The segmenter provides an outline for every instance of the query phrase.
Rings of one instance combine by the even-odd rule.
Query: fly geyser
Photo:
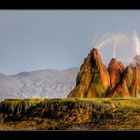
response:
[[[123,64],[115,58],[112,58],[108,66],[108,68],[104,65],[100,56],[99,51],[97,48],[93,48],[85,59],[83,64],[81,65],[80,70],[77,76],[75,88],[72,90],[68,96],[70,98],[96,98],[109,97],[138,97],[140,92],[140,66],[138,62],[133,65],[123,66]]]
[[[81,67],[79,72],[77,76],[76,82],[76,86],[72,92],[67,96],[69,97],[86,98],[99,97],[105,97],[106,94],[109,89],[110,85],[110,78],[109,73],[107,69],[104,64],[103,64],[100,56],[98,50],[93,48],[93,50],[89,53],[87,57],[84,61],[84,63]]]

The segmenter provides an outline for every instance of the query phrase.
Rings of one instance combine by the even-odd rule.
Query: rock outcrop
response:
[[[110,76],[110,80],[111,84],[110,85],[111,89],[112,89],[116,86],[117,82],[118,84],[121,78],[121,74],[122,74],[124,70],[124,66],[119,63],[115,58],[111,58],[113,59],[110,61],[109,67],[108,65],[108,69]]]
[[[76,84],[76,86],[71,92],[68,96],[69,97],[85,98],[100,97],[105,97],[105,96],[109,89],[110,85],[110,78],[109,73],[105,65],[103,64],[100,56],[98,50],[93,48],[93,49],[88,55],[81,67],[77,77]]]
[[[71,91],[68,97],[73,98],[94,98],[99,97],[97,98],[108,97],[135,97],[139,96],[140,90],[140,65],[139,58],[137,55],[134,59],[136,62],[134,66],[130,65],[125,68],[121,62],[114,58],[112,58],[107,69],[106,67],[103,63],[97,49],[93,48],[84,61],[77,76],[75,88]]]

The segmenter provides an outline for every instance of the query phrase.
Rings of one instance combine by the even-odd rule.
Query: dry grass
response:
[[[19,99],[8,99],[2,102],[1,101],[0,107],[3,108],[6,113],[9,113],[9,110],[12,110],[14,114],[15,112],[20,114],[20,109],[22,112],[22,108],[19,106],[24,104],[23,103],[27,104],[27,111],[26,113],[29,113],[29,117],[22,118],[21,120],[17,121],[10,120],[10,121],[3,122],[3,119],[1,115],[0,120],[1,120],[0,125],[0,130],[52,130],[52,129],[56,130],[60,129],[61,130],[140,130],[140,98],[85,98],[81,98],[83,99],[75,98],[58,98],[56,99],[25,99],[27,100]],[[44,117],[40,116],[43,111],[47,111],[49,108],[55,115],[55,113],[62,114],[63,113],[64,117],[68,114],[68,111],[64,113],[62,111],[57,110],[59,107],[63,110],[68,110],[67,109],[72,112],[72,113],[76,113],[76,114],[78,118],[78,111],[82,112],[84,111],[79,109],[79,105],[83,108],[90,110],[91,109],[92,111],[93,118],[90,118],[90,121],[88,120],[84,122],[80,121],[79,122],[75,120],[71,121],[67,121],[60,118],[61,119],[56,119]],[[75,106],[70,110],[69,109],[70,107],[71,109],[71,103]],[[88,103],[92,104],[92,108],[90,108]],[[57,109],[53,108],[58,107]],[[32,115],[36,114],[36,116]],[[107,116],[111,115],[111,117]],[[85,115],[86,117],[86,112]]]

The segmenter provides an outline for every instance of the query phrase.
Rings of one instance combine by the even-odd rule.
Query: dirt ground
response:
[[[45,119],[39,118],[31,118],[28,120],[13,122],[14,121],[8,122],[0,123],[0,130],[140,130],[140,115],[136,115],[128,118],[116,119],[107,119],[94,122],[81,123],[77,124],[76,123],[74,124],[65,123],[60,121],[58,122],[54,120]]]

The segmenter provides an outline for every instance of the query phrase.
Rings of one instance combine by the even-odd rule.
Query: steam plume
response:
[[[133,39],[134,47],[136,55],[140,55],[140,41],[136,32],[135,30],[133,33]]]

